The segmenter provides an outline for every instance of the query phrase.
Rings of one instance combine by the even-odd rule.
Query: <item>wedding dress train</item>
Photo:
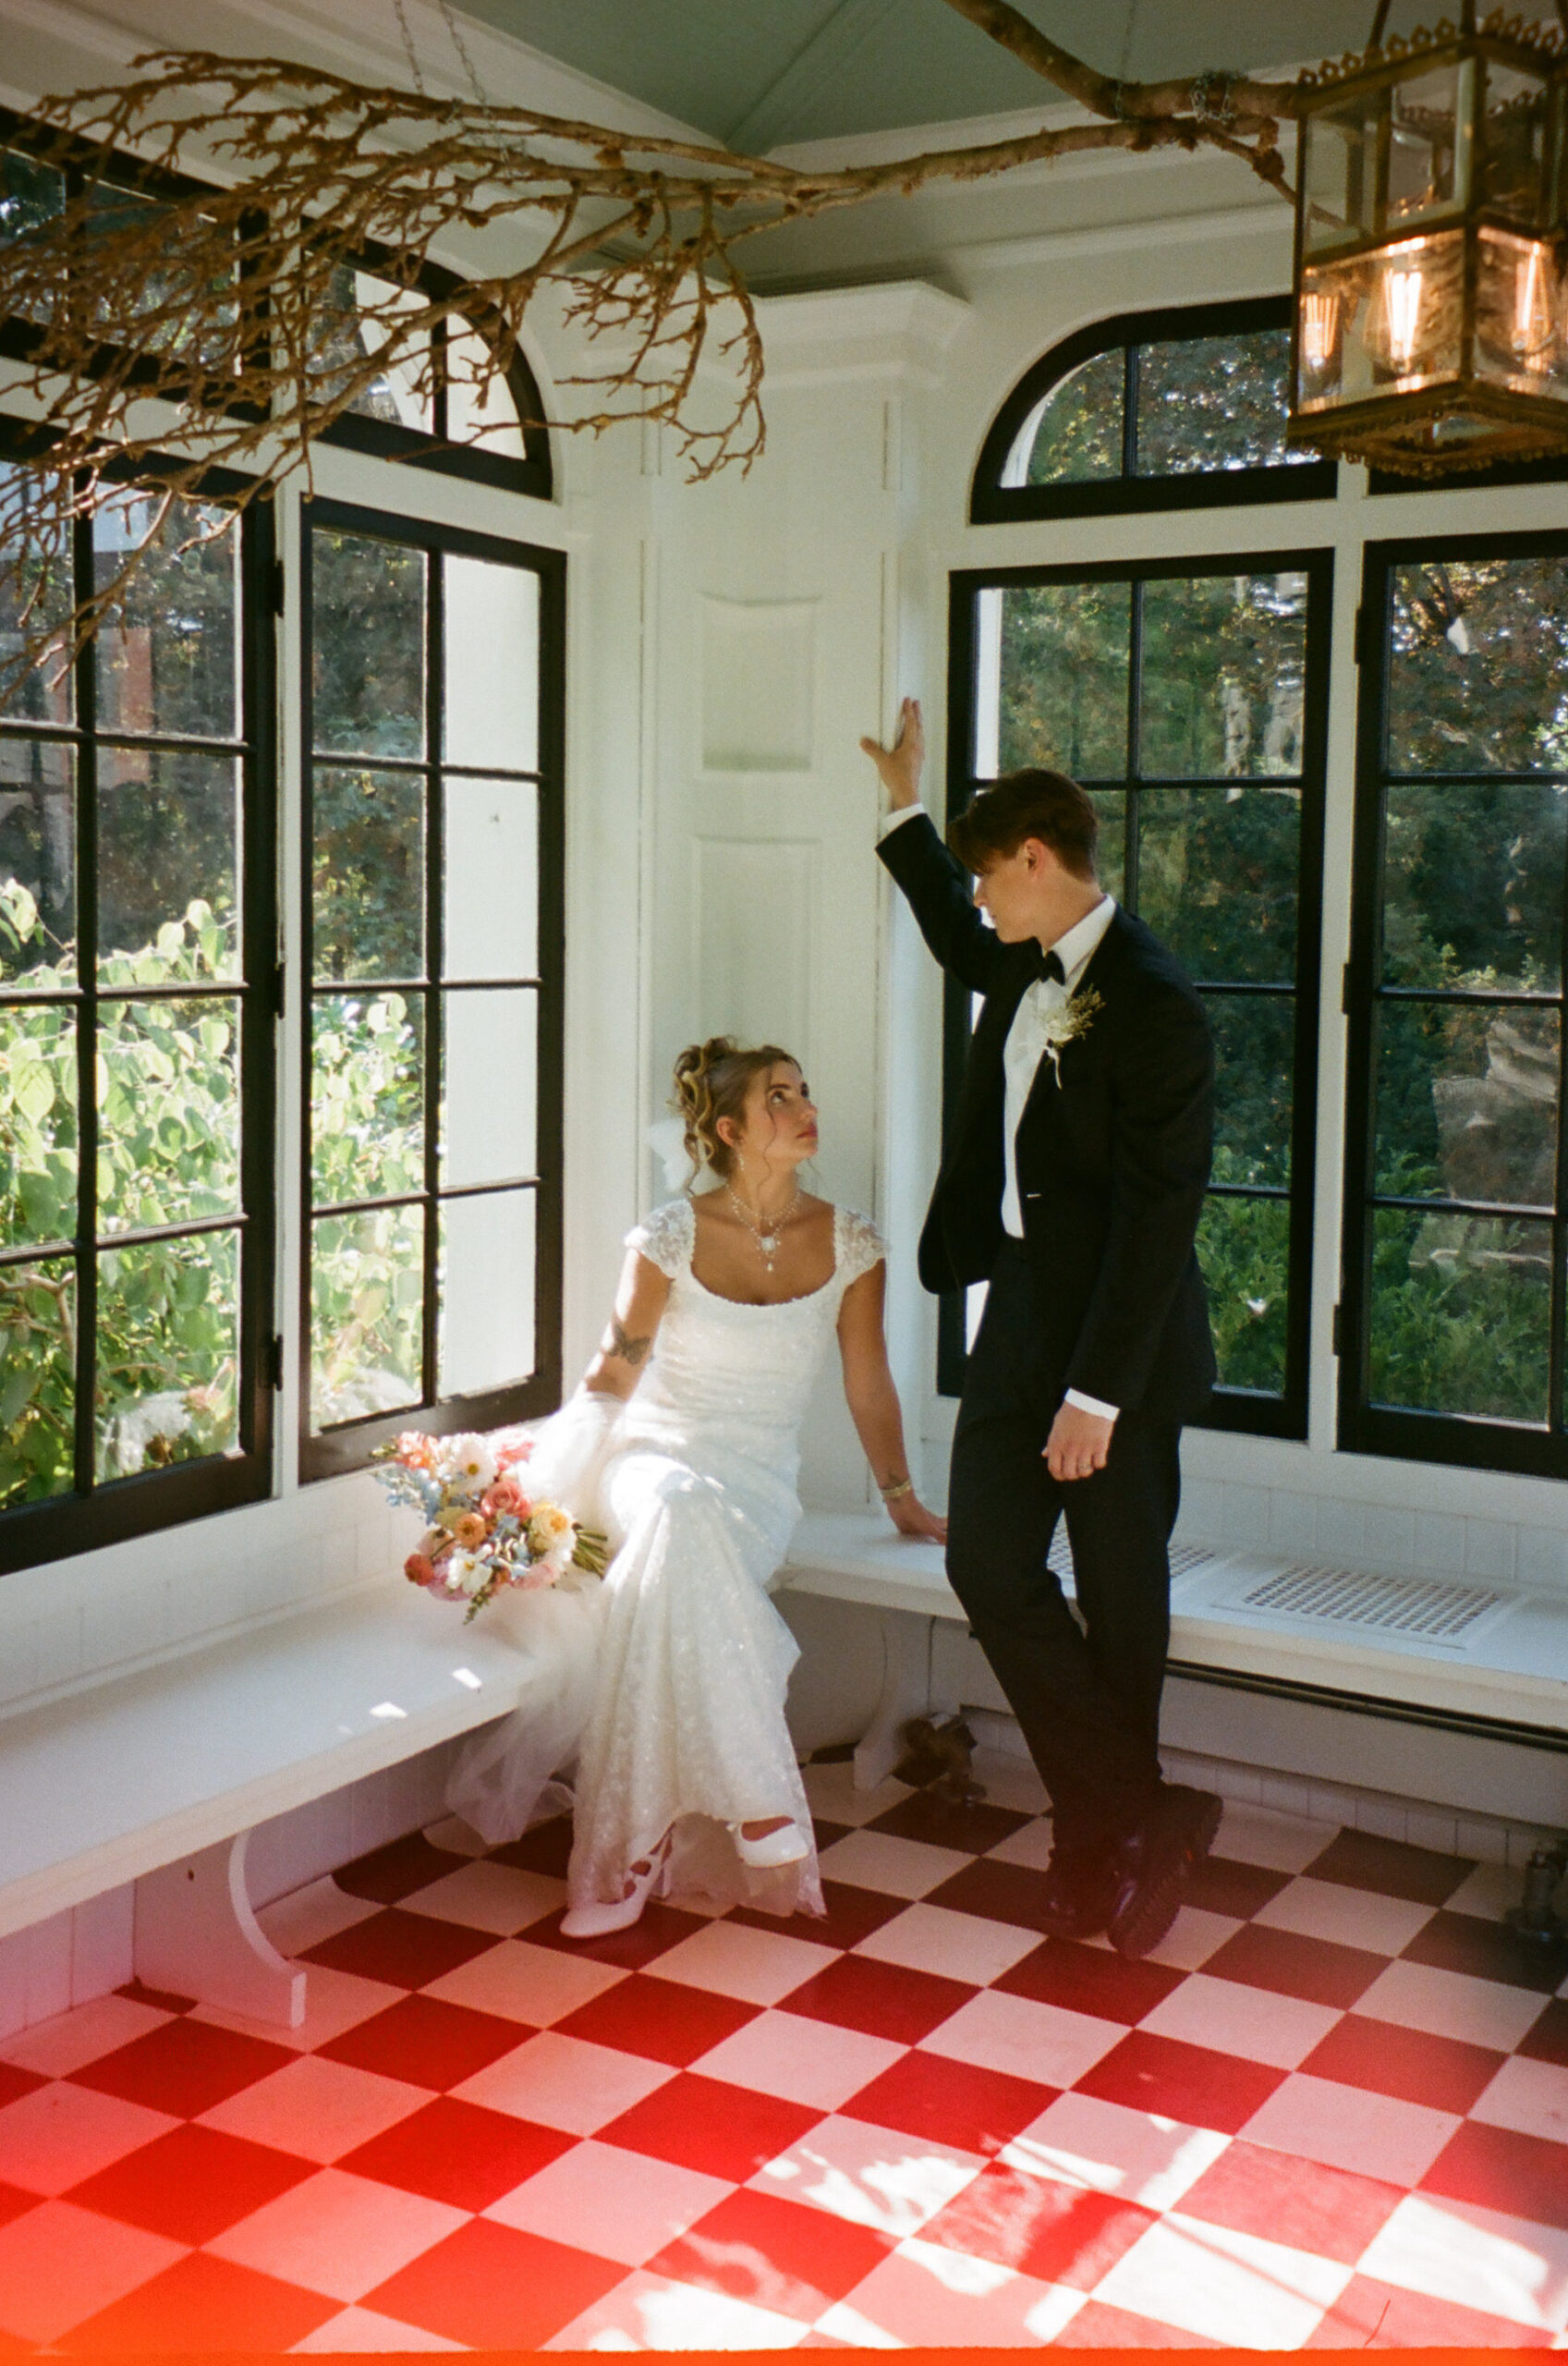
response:
[[[530,1469],[542,1492],[557,1492],[579,1517],[597,1517],[616,1549],[604,1580],[506,1598],[490,1614],[541,1660],[541,1699],[470,1745],[449,1785],[448,1804],[492,1843],[520,1833],[575,1743],[574,1841],[567,1883],[573,1906],[619,1898],[627,1870],[672,1835],[665,1888],[750,1902],[779,1913],[824,1910],[814,1848],[790,1865],[759,1872],[739,1862],[727,1825],[788,1816],[810,1842],[810,1816],[784,1718],[784,1694],[798,1646],[768,1596],[801,1508],[796,1493],[800,1423],[847,1287],[885,1255],[885,1244],[867,1218],[834,1209],[834,1272],[820,1290],[778,1305],[748,1305],[714,1295],[691,1272],[696,1214],[686,1198],[659,1208],[626,1240],[671,1278],[671,1289],[647,1372],[625,1407],[580,1396],[542,1428]],[[559,1662],[559,1682],[546,1686],[546,1656]]]

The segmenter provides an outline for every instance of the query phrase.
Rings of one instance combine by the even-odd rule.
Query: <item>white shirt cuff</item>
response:
[[[916,816],[925,813],[926,810],[922,803],[918,802],[910,806],[894,809],[881,820],[877,835],[879,844],[893,830]]]
[[[1064,1401],[1076,1409],[1112,1422],[1118,1419],[1119,1408],[1069,1387],[1065,1392]]]

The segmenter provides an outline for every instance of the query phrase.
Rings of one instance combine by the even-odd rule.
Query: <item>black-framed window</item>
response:
[[[1564,1271],[1568,1207],[1563,1155],[1564,927],[1568,864],[1568,534],[1428,539],[1368,545],[1363,595],[1342,1336],[1340,1443],[1357,1450],[1556,1475],[1568,1475],[1563,1396]]]
[[[304,746],[309,754],[303,925],[306,1006],[301,1470],[309,1478],[353,1468],[413,1415],[427,1428],[482,1428],[553,1406],[560,1385],[565,558],[558,553],[318,501],[304,506]]]
[[[271,509],[253,506],[237,516],[214,482],[205,501],[181,503],[111,619],[71,666],[35,669],[0,720],[0,1567],[19,1567],[264,1496],[271,1483],[275,900]],[[112,578],[146,529],[148,494],[130,485],[57,549],[40,595],[62,616]],[[16,614],[0,616],[0,640],[18,641]]]
[[[1057,345],[1025,374],[997,414],[981,450],[971,494],[971,519],[977,523],[1331,496],[1336,484],[1335,464],[1286,449],[1290,346],[1290,301],[1281,297],[1133,314],[1101,320]]]
[[[1198,983],[1217,1041],[1218,1073],[1215,1176],[1198,1235],[1222,1366],[1212,1425],[1285,1436],[1306,1435],[1331,553],[1285,552],[1111,567],[969,570],[952,577],[949,811],[956,811],[983,782],[1025,764],[1046,764],[1083,782],[1101,818],[1103,884],[1172,946]],[[972,1310],[954,1298],[942,1310],[939,1387],[958,1393]],[[949,986],[946,1074],[951,1108],[973,1018],[968,995]]]

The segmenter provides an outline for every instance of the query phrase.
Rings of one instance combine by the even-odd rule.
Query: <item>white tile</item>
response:
[[[977,1985],[987,1985],[1039,1945],[1038,1932],[923,1903],[915,1903],[857,1944],[852,1953]]]
[[[1410,1845],[1428,1849],[1436,1853],[1452,1856],[1458,1855],[1456,1813],[1437,1809],[1412,1807],[1406,1816],[1406,1835]]]
[[[1269,1543],[1270,1505],[1269,1489],[1232,1482],[1225,1486],[1222,1514],[1224,1541],[1229,1544],[1261,1547]]]
[[[0,2226],[0,2332],[37,2344],[49,2344],[165,2269],[185,2254],[186,2246],[56,2199]]]
[[[1355,1828],[1380,1837],[1404,1842],[1407,1839],[1407,1811],[1404,1802],[1362,1794],[1355,1801]]]
[[[31,2027],[4,2043],[4,2060],[50,2078],[67,2078],[78,2069],[173,2018],[167,2012],[132,1999],[109,1994],[58,2018]]]
[[[581,1956],[533,1945],[525,1940],[504,1940],[427,1984],[422,1993],[447,2002],[513,2019],[536,2029],[546,2029],[628,1977],[622,1969]]]
[[[1402,2026],[1506,2052],[1517,2044],[1538,2016],[1542,2001],[1537,1993],[1439,1968],[1404,1961],[1392,1961],[1356,2002],[1356,2013]]]
[[[1227,1800],[1213,1852],[1218,1856],[1288,1873],[1299,1873],[1319,1855],[1334,1836],[1335,1826],[1259,1806],[1252,1806]]]
[[[467,2222],[468,2214],[451,2205],[328,2166],[264,2204],[207,2242],[204,2249],[214,2256],[343,2301],[356,2301]]]
[[[788,1934],[715,1919],[658,1957],[656,1967],[659,1978],[676,1981],[699,1989],[761,2006],[773,2006],[838,1958],[838,1950]]]
[[[1523,1585],[1556,1589],[1568,1587],[1568,1535],[1560,1530],[1521,1526],[1517,1531],[1515,1570],[1518,1581]]]
[[[1148,1955],[1146,1959],[1167,1968],[1194,1970],[1204,1965],[1243,1925],[1238,1919],[1188,1905],[1182,1906],[1169,1933]]]
[[[1415,1513],[1390,1506],[1368,1505],[1364,1520],[1364,1540],[1368,1565],[1379,1571],[1404,1572],[1416,1567]]]
[[[978,1747],[973,1756],[973,1777],[983,1785],[987,1804],[1036,1817],[1048,1812],[1049,1803],[1042,1779],[1027,1755]]]
[[[1521,2324],[1558,2334],[1568,2328],[1568,2231],[1544,2226],[1465,2203],[1414,2193],[1400,2203],[1363,2256],[1357,2273]]]
[[[984,1990],[969,2000],[921,2041],[920,2050],[1054,2087],[1070,2088],[1126,2035],[1125,2025],[993,1990]]]
[[[1294,1557],[1309,1558],[1316,1554],[1316,1497],[1296,1491],[1276,1488],[1270,1490],[1270,1543],[1276,1550]]]
[[[1052,1823],[1049,1816],[1043,1816],[1014,1832],[987,1853],[989,1857],[1002,1862],[1015,1864],[1043,1871],[1049,1866],[1053,1844]]]
[[[1456,1851],[1463,1857],[1477,1860],[1484,1866],[1505,1866],[1508,1860],[1507,1845],[1508,1828],[1502,1822],[1493,1819],[1467,1818],[1461,1816],[1456,1823]]]
[[[257,1919],[265,1935],[281,1954],[292,1958],[383,1910],[376,1902],[351,1896],[328,1873],[258,1909]]]
[[[803,2340],[809,2328],[808,2323],[727,2294],[637,2271],[543,2345],[544,2350],[775,2350],[791,2348]]]
[[[1469,2112],[1471,2119],[1568,2146],[1568,2067],[1515,2055],[1505,2062]],[[1564,2179],[1568,2182],[1568,2151],[1563,2150]]]
[[[808,1763],[801,1768],[802,1782],[813,1814],[824,1821],[858,1827],[911,1796],[910,1787],[890,1778],[870,1789],[857,1789],[852,1760],[836,1760],[832,1762]]]
[[[1482,1861],[1473,1871],[1446,1902],[1446,1911],[1494,1921],[1501,1921],[1510,1909],[1520,1903],[1520,1882],[1517,1872],[1501,1862]]]
[[[1418,1512],[1416,1516],[1416,1550],[1417,1566],[1429,1574],[1458,1574],[1465,1567],[1465,1522],[1462,1518],[1448,1514]]]
[[[1297,1877],[1256,1912],[1254,1922],[1390,1957],[1398,1956],[1432,1917],[1434,1908],[1303,1875]]]
[[[1363,1564],[1366,1554],[1365,1518],[1367,1506],[1355,1501],[1322,1496],[1318,1505],[1316,1537],[1317,1556],[1327,1565],[1345,1563],[1355,1567]]]
[[[1296,2071],[1287,2077],[1240,2131],[1244,2140],[1408,2188],[1417,2183],[1461,2124],[1461,2116]]]
[[[889,2040],[802,2015],[765,2010],[689,2066],[703,2075],[826,2111],[838,2109],[908,2049]]]
[[[484,2210],[483,2217],[638,2268],[735,2189],[730,2181],[590,2139],[576,2145]]]
[[[431,2102],[429,2090],[308,2053],[278,2071],[235,2093],[199,2116],[199,2124],[323,2164],[331,2163],[404,2119]]]
[[[290,2354],[401,2353],[417,2351],[449,2352],[463,2350],[464,2346],[423,2328],[407,2324],[374,2311],[353,2305],[332,2316],[294,2346]]]
[[[1147,2015],[1138,2026],[1153,2033],[1284,2069],[1295,2069],[1342,2017],[1339,2010],[1195,1971]]]
[[[1471,1579],[1501,1582],[1513,1579],[1515,1534],[1512,1523],[1470,1518],[1465,1520],[1465,1575]]]
[[[922,1896],[973,1861],[966,1853],[879,1832],[857,1830],[833,1842],[820,1857],[822,1877],[910,1899]]]
[[[70,1946],[70,1995],[73,2006],[103,1997],[133,1978],[135,1884],[127,1884],[79,1904],[72,1911]]]
[[[459,2098],[583,2137],[593,2133],[676,2075],[671,2067],[545,2030],[450,2091]]]
[[[1214,2130],[1188,2126],[1086,2095],[1064,2093],[1003,2150],[999,2157],[1008,2165],[1063,2183],[1120,2198],[1156,2212],[1167,2210],[1183,2196],[1227,2149],[1231,2139]]]
[[[293,2028],[231,2013],[220,2007],[198,2005],[189,2018],[292,2047],[302,2054],[310,2052],[397,2002],[406,1992],[385,1983],[315,1964],[307,1969],[305,2019]]]
[[[899,2238],[914,2234],[978,2176],[985,2165],[985,2156],[849,2117],[829,2116],[751,2177],[752,2188]]]
[[[178,2125],[175,2116],[62,2081],[33,2090],[0,2109],[0,2180],[41,2195],[57,2196]]]
[[[961,2358],[1036,2348],[1051,2342],[1081,2309],[1088,2296],[913,2238],[876,2266],[839,2308],[818,2322],[821,2329],[856,2347],[875,2348],[891,2344],[922,2349],[945,2348]]]
[[[1349,2280],[1353,2269],[1258,2237],[1172,2214],[1152,2227],[1119,2259],[1094,2289],[1097,2300],[1230,2346],[1253,2349],[1295,2348],[1304,2343]]]
[[[565,1884],[548,1876],[485,1860],[467,1864],[398,1901],[400,1909],[507,1937],[555,1912],[565,1899]]]

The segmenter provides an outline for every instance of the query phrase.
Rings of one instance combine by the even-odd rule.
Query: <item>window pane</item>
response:
[[[1221,1385],[1280,1394],[1284,1387],[1289,1273],[1289,1208],[1283,1201],[1210,1196],[1206,1201],[1198,1226],[1197,1250],[1207,1289]]]
[[[1131,593],[1126,582],[1036,585],[1008,589],[1003,594],[1001,639],[1000,763],[1003,772],[1029,764],[1057,769],[1076,779],[1120,779],[1125,774]]]
[[[1291,332],[1284,329],[1151,344],[1139,348],[1136,466],[1139,476],[1285,464],[1315,459],[1314,453],[1286,451],[1285,439]]]
[[[1105,891],[1120,899],[1124,894],[1125,866],[1126,792],[1122,790],[1096,790],[1091,798],[1100,823],[1096,858],[1099,879]]]
[[[147,983],[239,976],[240,766],[237,759],[201,752],[106,747],[100,754],[98,814],[100,959],[119,982]]]
[[[1374,1403],[1473,1417],[1540,1423],[1547,1415],[1551,1255],[1551,1230],[1545,1223],[1380,1209],[1373,1217],[1373,1268],[1369,1311],[1370,1396]]]
[[[239,1116],[239,1006],[226,997],[106,1003],[103,1007],[99,1032],[98,1091],[100,1130],[98,1189],[101,1226],[105,1231],[153,1227],[230,1213],[238,1206]]]
[[[1203,997],[1216,1043],[1216,1180],[1285,1186],[1290,1177],[1295,1009],[1294,996],[1209,995]]]
[[[1123,473],[1124,352],[1119,348],[1092,358],[1057,383],[1025,423],[1003,475],[1004,483],[1075,482],[1119,477]]]
[[[1555,992],[1561,984],[1563,868],[1568,841],[1568,792],[1555,785],[1507,787],[1495,785],[1394,787],[1386,795],[1384,850],[1383,977],[1401,985],[1490,986]]]
[[[524,435],[511,387],[500,374],[492,374],[487,384],[480,384],[488,348],[477,332],[449,321],[445,354],[447,433],[450,442],[469,445],[520,461],[527,457]]]
[[[105,731],[233,738],[238,736],[238,530],[232,512],[208,505],[179,504],[168,517],[160,538],[135,567],[122,605],[108,618],[94,642],[100,727]],[[94,579],[100,591],[110,585],[153,530],[158,510],[152,497],[131,492],[110,502],[93,520]]]
[[[65,209],[65,185],[62,174],[17,151],[0,151],[0,241],[9,244],[51,226]],[[23,299],[17,308],[24,319],[40,320],[49,316],[58,282],[55,271],[48,272],[48,287],[40,289],[38,300]]]
[[[36,988],[75,980],[75,756],[68,747],[25,736],[0,734],[0,980],[20,981]]]
[[[527,771],[538,767],[539,577],[530,569],[448,555],[444,561],[444,757],[451,764]]]
[[[384,349],[396,315],[426,310],[427,299],[419,291],[407,291],[344,262],[334,268],[325,313],[318,318],[310,374],[325,400],[334,398]],[[427,433],[433,432],[434,415],[428,331],[419,331],[412,339],[406,358],[367,373],[346,408],[350,414]]]
[[[311,1421],[315,1428],[414,1405],[420,1400],[424,1213],[420,1207],[402,1207],[317,1219],[312,1227]]]
[[[42,634],[45,638],[69,616],[74,604],[69,542],[64,533],[51,532],[27,569],[13,573],[9,566],[0,577],[0,681],[8,677],[11,663]],[[68,723],[74,709],[74,679],[56,647],[32,666],[8,698],[0,692],[0,713],[18,721]],[[31,479],[14,466],[0,459],[0,533],[9,546],[18,543],[34,499]]]
[[[1380,1005],[1377,1016],[1376,1189],[1394,1196],[1433,1196],[1510,1204],[1551,1206],[1555,1192],[1560,1020],[1557,1009],[1400,1003]]]
[[[1140,770],[1145,776],[1289,777],[1301,772],[1307,578],[1293,572],[1152,580],[1144,585]]]
[[[1388,706],[1388,763],[1394,774],[1568,771],[1568,557],[1547,556],[1411,565],[1393,569]]]
[[[416,979],[424,970],[424,776],[320,765],[313,772],[313,966],[317,980]]]
[[[1139,792],[1139,913],[1199,980],[1293,983],[1296,957],[1300,792],[1295,788],[1258,787],[1149,789]]]
[[[222,1232],[183,1239],[132,1246],[102,1254],[98,1262],[98,1328],[97,1476],[104,1481],[233,1448],[237,1442],[236,1392],[238,1349],[238,1241],[233,1233]]]
[[[442,1395],[475,1393],[529,1376],[535,1366],[535,1194],[529,1190],[448,1200],[441,1205],[441,1271],[440,1388]]]
[[[313,1200],[318,1204],[331,1204],[423,1189],[423,1001],[391,993],[381,995],[317,995],[313,1005],[310,1126]]]
[[[418,758],[424,754],[426,559],[418,550],[349,534],[318,531],[313,536],[312,604],[313,608],[312,723],[314,746],[318,750]]]
[[[74,1405],[75,1279],[70,1261],[61,1259],[27,1265],[0,1265],[0,1510],[69,1492],[74,1484]]]
[[[530,978],[538,970],[538,793],[531,784],[478,781],[452,776],[444,784],[444,966],[448,978]]]
[[[0,1007],[0,1241],[8,1246],[73,1239],[77,1230],[77,1036],[75,1013],[68,1007],[48,1005],[35,1007]],[[6,1387],[6,1350],[0,1346],[0,1402]]]
[[[448,1187],[504,1180],[534,1174],[537,1160],[536,1129],[538,999],[535,992],[475,990],[444,994],[443,1095],[443,1185]]]

